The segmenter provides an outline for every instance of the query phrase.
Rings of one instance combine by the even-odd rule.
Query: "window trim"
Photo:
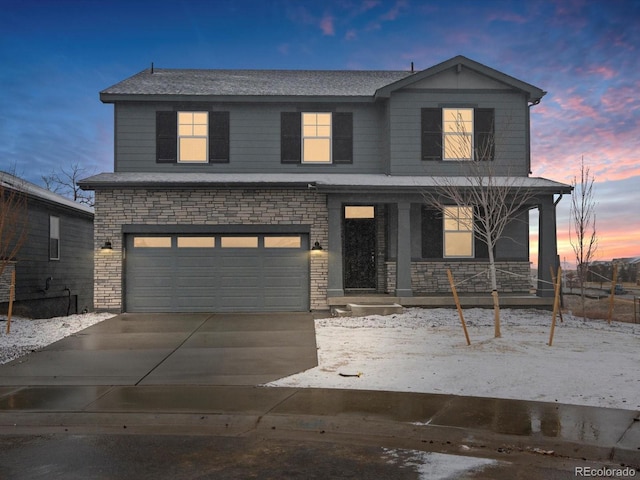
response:
[[[309,111],[303,111],[301,114],[300,132],[301,130],[301,163],[303,164],[320,165],[333,164],[333,112]],[[308,139],[328,140],[329,156],[328,160],[305,160],[305,140]],[[305,115],[316,115],[316,123],[312,125],[316,126],[316,130],[320,127],[328,127],[329,131],[328,135],[305,135],[305,125],[309,126],[311,124],[305,124]],[[329,125],[319,125],[317,122],[317,115],[329,115]]]
[[[442,212],[443,247],[442,252],[443,259],[460,258],[475,258],[475,214],[472,206],[446,205]],[[447,233],[452,234],[470,234],[470,255],[447,255]],[[461,220],[460,211],[462,209],[467,209],[471,211],[471,229],[460,228],[464,226],[464,221]],[[455,220],[458,224],[458,228],[454,229],[447,229],[447,220]],[[446,210],[450,208],[457,210],[457,215],[454,217],[447,214]]]
[[[51,215],[49,217],[49,260],[60,261],[60,217]],[[56,241],[55,246],[55,253],[53,250],[53,241]]]
[[[442,107],[442,160],[448,162],[465,162],[474,161],[475,129],[475,108],[471,107]],[[447,157],[447,139],[458,138],[463,138],[468,137],[469,157]],[[455,122],[456,126],[460,122],[464,124],[468,120],[460,120],[460,111],[465,111],[470,112],[470,120],[471,126],[470,133],[464,130],[460,131],[458,130],[451,132],[447,132],[447,125]],[[456,120],[451,120],[450,115],[455,110]],[[450,153],[456,153],[455,151]]]
[[[209,134],[209,130],[210,120],[208,111],[194,110],[195,111],[187,110],[180,110],[176,112],[177,120],[177,129],[176,133],[177,137],[177,163],[190,164],[205,164],[209,163],[209,141],[210,143]],[[180,114],[191,114],[192,116],[196,114],[202,114],[206,115],[206,123],[204,126],[206,134],[202,135],[197,135],[193,134],[189,135],[182,135],[180,132],[181,123],[180,122]],[[183,139],[205,139],[204,160],[182,160],[181,141]],[[190,125],[195,128],[196,125],[203,127],[203,124],[196,124],[194,120]]]

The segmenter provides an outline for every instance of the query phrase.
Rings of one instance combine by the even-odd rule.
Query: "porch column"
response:
[[[410,206],[410,202],[399,202],[397,205],[397,243],[396,266],[396,296],[403,297],[412,296],[411,271],[411,235]]]
[[[558,266],[557,251],[556,214],[553,195],[543,197],[539,206],[539,229],[538,252],[538,278],[537,295],[541,297],[553,297],[554,293],[550,268],[553,268],[555,272]]]
[[[335,199],[329,197],[328,204],[328,256],[327,297],[344,296],[343,277],[342,240],[342,203]]]

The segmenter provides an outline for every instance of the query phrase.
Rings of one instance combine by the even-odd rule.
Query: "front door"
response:
[[[375,210],[373,206],[345,206],[343,236],[344,288],[354,290],[375,290],[377,285],[376,262],[376,231]]]

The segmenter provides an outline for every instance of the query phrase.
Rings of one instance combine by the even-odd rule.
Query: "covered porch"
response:
[[[463,306],[492,307],[491,288],[487,273],[489,264],[486,258],[471,258],[433,257],[426,246],[430,235],[424,212],[425,202],[419,185],[404,185],[392,192],[387,188],[358,185],[343,186],[327,185],[318,190],[326,193],[328,212],[327,303],[330,308],[351,303],[376,304],[399,304],[405,306],[450,307],[455,305],[446,271],[451,270]],[[558,264],[556,237],[556,205],[565,189],[554,182],[551,189],[548,184],[536,185],[533,181],[536,191],[535,200],[526,208],[538,210],[538,275],[532,275],[529,251],[529,211],[511,227],[508,240],[501,238],[496,247],[496,261],[501,305],[508,307],[523,307],[546,308],[552,306],[553,296],[551,269],[556,269]],[[349,210],[354,207],[367,207],[371,213],[364,218],[351,218]],[[370,279],[364,283],[354,282],[354,269],[360,268]],[[351,237],[373,236],[369,243],[358,240],[354,244]],[[354,245],[365,252],[352,252]]]

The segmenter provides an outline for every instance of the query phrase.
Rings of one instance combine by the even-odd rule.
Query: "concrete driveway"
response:
[[[208,385],[255,385],[264,383],[317,366],[315,331],[312,315],[308,313],[266,313],[262,314],[122,314],[95,325],[51,345],[42,350],[0,366],[0,385],[169,385],[173,384]]]

